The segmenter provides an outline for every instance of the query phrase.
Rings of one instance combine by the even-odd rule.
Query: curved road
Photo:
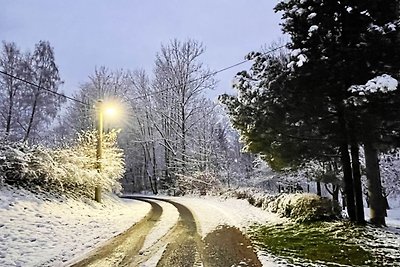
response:
[[[238,229],[226,226],[222,226],[208,235],[202,240],[198,232],[196,220],[189,208],[177,202],[166,199],[146,197],[130,196],[126,196],[125,198],[148,202],[152,206],[151,210],[147,216],[123,233],[112,239],[103,246],[95,250],[85,259],[70,266],[78,267],[89,266],[140,266],[162,249],[164,250],[160,260],[158,261],[157,266],[162,267],[187,267],[198,266],[211,267],[240,266],[253,266],[255,267],[262,266],[253,250],[250,242]],[[179,219],[173,228],[144,253],[140,252],[145,239],[160,218],[163,211],[161,206],[157,202],[160,201],[166,202],[174,206],[179,213]]]

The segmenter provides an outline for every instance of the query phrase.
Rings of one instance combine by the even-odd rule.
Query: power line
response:
[[[74,101],[83,105],[90,106],[90,104],[84,102],[69,96],[57,92],[31,82],[16,76],[0,70],[0,73],[30,85],[37,88],[64,98],[69,100]],[[195,79],[187,81],[185,85],[190,84],[198,81],[215,75],[243,64],[250,61],[250,59],[245,59],[245,60],[218,70],[205,75],[199,77]],[[178,87],[174,85],[153,93],[148,94],[144,96],[136,97],[129,100],[134,100],[146,98],[150,96],[157,95],[166,91],[168,91]],[[260,54],[263,55],[267,55],[280,49],[286,47],[286,44],[274,48]]]
[[[51,90],[44,87],[36,84],[34,83],[18,77],[14,75],[10,74],[0,70],[0,73],[25,83],[35,87],[41,90],[51,93],[69,100],[71,100],[84,105],[88,105],[91,106],[89,104],[74,98],[68,96],[64,94]]]
[[[252,59],[245,59],[245,60],[213,72],[202,76],[192,80],[187,81],[186,84],[188,84],[193,83],[208,77],[213,76],[217,74],[225,71],[243,64],[248,62]],[[177,88],[177,84],[172,86],[168,87],[161,90],[153,93],[147,94],[145,96],[141,96],[130,99],[130,100],[134,100],[146,98],[149,96],[157,95],[166,91],[168,91],[172,89]],[[287,44],[285,44],[271,49],[263,53],[260,54],[262,55],[266,55],[270,54],[287,46]]]

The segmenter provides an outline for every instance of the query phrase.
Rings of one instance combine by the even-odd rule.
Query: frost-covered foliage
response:
[[[97,170],[96,149],[96,137],[95,132],[86,132],[79,135],[75,143],[65,148],[58,148],[53,150],[39,145],[34,146],[30,146],[26,143],[21,143],[9,142],[5,140],[0,141],[1,145],[0,152],[0,162],[1,182],[12,185],[26,188],[35,191],[41,191],[54,192],[72,195],[77,194],[91,196],[94,187],[100,186],[106,191],[118,191],[121,189],[118,181],[122,176],[124,172],[124,164],[122,151],[116,145],[116,140],[117,132],[112,132],[105,135],[103,152],[102,169],[101,173]]]
[[[187,194],[187,193],[204,195],[208,194],[212,194],[217,191],[221,189],[222,184],[214,175],[208,172],[196,172],[189,176],[182,175],[178,175],[177,181],[176,181],[179,194]]]
[[[354,85],[349,88],[348,91],[354,94],[344,101],[345,104],[355,106],[361,106],[369,103],[373,99],[380,95],[388,94],[397,90],[399,82],[391,76],[387,74],[383,74],[374,78],[370,80],[364,85]]]

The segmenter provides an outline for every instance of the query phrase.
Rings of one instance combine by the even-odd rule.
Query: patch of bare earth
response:
[[[223,226],[212,232],[205,237],[203,241],[204,243],[204,247],[202,252],[203,256],[203,262],[205,267],[249,266],[254,267],[261,267],[262,265],[256,255],[248,238],[244,236],[240,230],[234,227],[227,226]]]

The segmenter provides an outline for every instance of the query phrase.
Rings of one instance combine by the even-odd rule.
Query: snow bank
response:
[[[112,197],[105,197],[102,204],[89,200],[85,202],[64,198],[56,198],[49,196],[37,196],[26,190],[16,190],[4,186],[0,191],[0,266],[59,266],[63,263],[85,253],[128,228],[141,219],[150,211],[150,205],[143,202],[128,200],[122,200]]]

